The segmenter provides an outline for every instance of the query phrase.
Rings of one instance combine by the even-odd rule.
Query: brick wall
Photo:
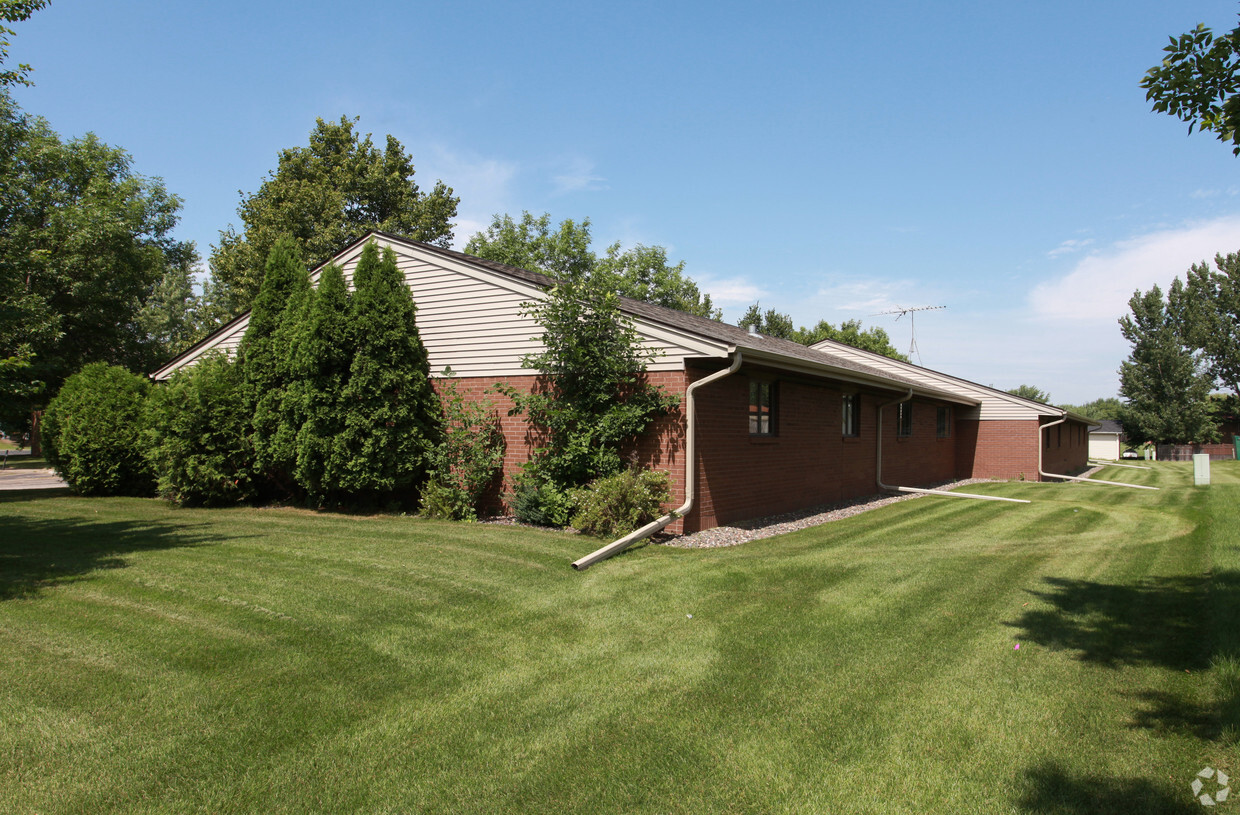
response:
[[[879,402],[892,399],[861,393],[861,421],[859,437],[842,436],[842,389],[781,377],[758,369],[744,369],[697,392],[697,503],[684,522],[687,532],[754,517],[795,510],[876,492],[876,409]],[[913,435],[899,440],[896,435],[896,409],[889,406],[884,412],[884,476],[887,483],[915,486],[950,479],[955,471],[955,446],[951,439],[937,440],[935,404],[914,400]],[[748,427],[750,377],[769,378],[777,384],[777,433],[771,437],[751,436]],[[694,379],[706,374],[690,372]]]
[[[1088,427],[1082,423],[1068,421],[1041,431],[1041,442],[1043,446],[1043,468],[1046,472],[1054,474],[1075,475],[1088,467]]]
[[[508,416],[513,400],[491,390],[498,382],[505,382],[524,392],[531,392],[539,377],[533,375],[518,377],[456,377],[451,380],[468,401],[488,401],[493,404],[505,441],[505,451],[502,478],[497,478],[484,501],[486,512],[505,512],[511,490],[511,479],[529,458],[531,452],[544,442],[528,424],[524,415]],[[667,508],[672,509],[681,505],[684,499],[683,470],[684,424],[681,412],[678,408],[671,414],[657,419],[654,425],[627,454],[640,466],[668,470],[671,476],[672,501]],[[686,381],[684,372],[652,372],[647,375],[648,381],[683,399]],[[443,380],[431,380],[437,389],[442,386]],[[679,533],[681,522],[677,521],[672,531]]]
[[[1051,473],[1073,475],[1085,468],[1088,462],[1088,434],[1086,424],[1068,421],[1039,432],[1039,420],[977,421],[961,420],[957,422],[957,477],[1040,480],[1038,462],[1038,445],[1043,444],[1043,469]]]
[[[876,477],[877,406],[893,397],[861,392],[860,436],[842,436],[842,387],[795,378],[749,366],[697,391],[697,499],[687,518],[668,527],[670,533],[690,532],[755,517],[791,511],[878,492]],[[1039,440],[1038,421],[953,421],[950,438],[937,438],[936,403],[913,399],[913,433],[906,438],[897,435],[897,408],[890,404],[883,412],[883,481],[890,485],[919,486],[965,477],[1038,480],[1038,447],[1049,435],[1044,430]],[[507,416],[512,400],[489,391],[501,378],[466,377],[453,380],[468,399],[488,399],[494,404],[506,442],[503,477],[490,492],[490,510],[501,511],[510,481],[540,442],[522,416]],[[664,509],[679,507],[684,501],[685,417],[680,409],[660,419],[629,454],[640,466],[664,469],[671,473],[671,500]],[[1049,429],[1050,446],[1043,449],[1046,471],[1073,475],[1087,465],[1088,435],[1083,424],[1069,422]],[[777,394],[777,432],[769,438],[749,434],[749,382],[752,377],[774,382]],[[656,372],[648,374],[649,381],[684,400],[686,385],[713,372],[692,368],[686,372]],[[537,376],[502,378],[524,392],[534,388]]]

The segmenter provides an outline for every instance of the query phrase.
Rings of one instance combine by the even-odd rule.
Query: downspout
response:
[[[695,440],[696,418],[694,393],[699,387],[717,381],[734,373],[741,367],[742,353],[737,350],[730,366],[691,383],[686,390],[685,409],[687,420],[686,435],[685,490],[686,500],[682,506],[617,540],[604,546],[572,563],[573,568],[582,571],[597,562],[619,553],[631,545],[658,532],[690,511],[695,501],[696,474],[694,468],[696,445]]]
[[[1038,449],[1038,473],[1043,478],[1050,478],[1089,483],[1100,484],[1150,490],[1160,490],[1156,487],[1139,485],[1073,476],[1045,472],[1043,465],[1043,450],[1045,446],[1043,442],[1042,432],[1052,426],[1059,425],[1067,420],[1066,410],[1059,419],[1039,426]]]
[[[882,449],[883,411],[885,407],[902,403],[912,399],[914,389],[910,388],[907,394],[901,398],[890,402],[879,404],[877,414],[877,443],[876,482],[879,488],[884,491],[934,495],[984,500],[1020,503],[1032,503],[1028,500],[950,491],[887,485],[882,480]]]

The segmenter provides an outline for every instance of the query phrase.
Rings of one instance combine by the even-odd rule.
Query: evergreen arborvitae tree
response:
[[[337,438],[340,490],[367,503],[413,503],[425,478],[432,449],[439,442],[442,412],[430,383],[428,358],[415,322],[416,308],[390,248],[382,253],[372,241],[364,249],[354,274],[354,292],[350,300],[350,331],[354,353],[342,399],[346,407],[343,431]]]
[[[313,506],[329,506],[338,502],[341,455],[333,452],[344,430],[344,410],[343,393],[348,381],[354,350],[350,337],[349,297],[342,269],[333,263],[321,272],[317,289],[310,292],[306,315],[293,345],[291,358],[304,419],[296,433],[296,459],[294,478]]]
[[[245,411],[251,418],[251,439],[256,473],[261,483],[265,482],[287,496],[295,492],[292,474],[295,464],[295,435],[300,423],[286,417],[298,411],[295,389],[290,389],[294,379],[290,358],[292,339],[302,318],[309,291],[308,274],[291,239],[278,240],[268,256],[264,279],[250,316],[250,321],[239,350],[243,376],[243,394]]]

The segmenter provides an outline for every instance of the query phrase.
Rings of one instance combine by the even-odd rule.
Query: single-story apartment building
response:
[[[960,379],[829,341],[810,347],[625,297],[620,305],[651,353],[648,380],[682,399],[679,411],[659,419],[632,451],[639,464],[666,470],[671,475],[673,508],[685,500],[687,483],[694,483],[695,504],[668,532],[686,532],[879,492],[879,485],[923,486],[966,477],[1041,480],[1051,474],[1075,474],[1087,466],[1089,419]],[[509,400],[488,390],[500,380],[529,391],[539,374],[522,367],[522,357],[540,349],[541,327],[522,311],[522,304],[543,299],[554,282],[549,276],[376,231],[350,245],[334,258],[349,279],[365,244],[370,240],[393,250],[418,308],[417,321],[435,379],[449,367],[462,394],[494,402],[507,445],[503,474],[511,477],[528,458],[532,441],[523,416],[508,417]],[[235,351],[249,323],[245,313],[152,374],[163,381],[211,350]],[[694,461],[687,461],[687,435],[693,427]]]

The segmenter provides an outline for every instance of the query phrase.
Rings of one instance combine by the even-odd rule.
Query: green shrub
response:
[[[142,450],[142,417],[150,385],[146,379],[118,367],[99,362],[87,365],[68,379],[43,414],[42,434],[46,457],[74,491],[84,495],[151,495],[155,481]]]
[[[252,499],[255,494],[253,454],[246,440],[250,418],[244,411],[243,383],[239,366],[220,355],[205,357],[191,368],[179,371],[167,385],[157,388],[149,401],[146,435],[149,459],[158,477],[158,493],[176,504],[213,506],[234,504]]]
[[[573,502],[578,509],[572,518],[572,525],[583,533],[602,537],[617,538],[629,533],[663,515],[662,505],[670,500],[668,472],[633,468],[596,480],[586,488],[573,491]]]
[[[533,525],[551,527],[563,527],[567,525],[573,509],[570,492],[560,488],[539,473],[536,468],[528,466],[514,481],[514,495],[512,501],[513,514],[519,522]]]
[[[451,379],[452,373],[447,369],[445,378],[440,380],[439,396],[443,411],[443,437],[430,456],[429,478],[422,492],[421,513],[427,517],[461,520],[476,520],[480,501],[502,467],[505,444],[492,404],[488,401],[467,401]]]

